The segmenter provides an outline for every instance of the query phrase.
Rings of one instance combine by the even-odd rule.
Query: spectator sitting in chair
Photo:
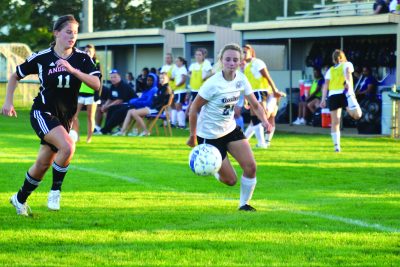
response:
[[[355,91],[357,100],[360,102],[365,99],[374,99],[376,96],[376,92],[377,82],[373,75],[372,75],[370,67],[366,66],[364,66],[362,72],[362,79],[359,86],[359,88],[356,92]]]
[[[104,96],[102,93],[102,98],[106,99],[99,109],[96,110],[95,123],[95,133],[100,131],[104,113],[108,113],[109,109],[115,105],[119,105],[125,102],[127,102],[134,96],[132,90],[126,82],[122,80],[120,75],[116,69],[110,70],[110,76],[111,86],[108,90],[103,90]]]
[[[114,135],[120,136],[121,135],[127,135],[127,133],[133,120],[136,121],[143,130],[139,136],[146,136],[150,134],[143,119],[146,115],[153,114],[158,114],[162,107],[168,103],[170,96],[173,93],[168,84],[169,80],[167,73],[160,73],[160,86],[154,97],[152,102],[150,106],[146,106],[141,108],[133,109],[129,110],[125,118],[122,129]]]
[[[105,126],[101,129],[99,134],[110,134],[113,128],[123,123],[124,119],[126,115],[130,109],[137,109],[145,107],[151,105],[153,98],[157,91],[158,79],[156,75],[150,72],[147,77],[147,89],[144,90],[139,98],[133,98],[129,100],[128,104],[120,105],[114,109],[112,113],[108,114]]]
[[[322,94],[322,88],[325,80],[321,72],[321,69],[317,68],[314,68],[313,72],[314,78],[312,85],[311,85],[309,97],[306,100],[307,104],[307,108],[309,109],[312,114],[314,114],[317,108],[319,108],[321,100]]]

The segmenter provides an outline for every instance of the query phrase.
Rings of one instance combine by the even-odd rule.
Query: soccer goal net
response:
[[[5,96],[6,92],[6,87],[8,79],[12,73],[16,71],[16,66],[23,63],[27,57],[29,57],[32,53],[31,49],[26,44],[18,43],[0,43],[0,99],[4,101]],[[29,75],[19,82],[18,86],[15,92],[14,99],[14,106],[29,106],[32,102],[32,100],[37,93],[38,87],[38,79],[36,75]]]

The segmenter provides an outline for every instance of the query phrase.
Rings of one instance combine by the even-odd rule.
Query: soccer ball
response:
[[[78,141],[78,133],[74,130],[71,129],[69,133],[69,135],[75,143],[76,142]]]
[[[200,144],[192,149],[189,155],[189,165],[191,169],[194,173],[198,175],[203,176],[213,175],[218,172],[221,166],[222,162],[222,158],[219,150],[215,147],[209,144]]]

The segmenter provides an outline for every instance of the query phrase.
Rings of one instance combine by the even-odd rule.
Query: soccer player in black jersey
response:
[[[27,198],[39,185],[49,167],[53,166],[53,182],[48,201],[48,209],[53,210],[60,210],[60,193],[62,184],[75,150],[75,144],[68,133],[71,127],[71,122],[77,108],[77,98],[82,81],[95,91],[100,89],[100,74],[91,58],[84,52],[74,48],[78,33],[79,24],[72,15],[66,15],[58,18],[53,27],[53,32],[55,39],[50,48],[33,54],[22,64],[17,66],[16,72],[11,75],[7,87],[6,99],[1,111],[3,115],[16,117],[16,112],[13,105],[14,92],[19,80],[30,74],[37,74],[40,81],[40,91],[34,101],[30,115],[31,124],[41,141],[40,149],[36,161],[26,173],[25,180],[20,190],[11,197],[10,201],[19,215],[28,216],[29,207],[26,202]]]

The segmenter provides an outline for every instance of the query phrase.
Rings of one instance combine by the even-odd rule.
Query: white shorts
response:
[[[275,97],[271,94],[272,95],[268,95],[266,103],[266,108],[268,111],[273,113],[277,108],[277,98]]]
[[[91,105],[96,103],[98,103],[94,101],[94,96],[79,96],[78,99],[78,104],[89,105]]]

